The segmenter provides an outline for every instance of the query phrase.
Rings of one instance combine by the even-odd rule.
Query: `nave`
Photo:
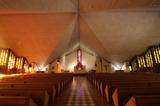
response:
[[[114,73],[90,73],[82,74],[85,76],[75,76],[75,74],[64,73],[58,74],[57,73],[51,74],[40,73],[32,74],[25,74],[7,75],[1,76],[0,81],[0,106],[160,106],[160,79],[159,74],[151,73],[135,73],[131,72],[129,73],[119,72]]]
[[[74,77],[73,80],[69,86],[68,84],[68,86],[64,92],[58,97],[53,105],[50,106],[113,106],[108,104],[107,104],[105,100],[97,91],[94,87],[94,86],[90,84],[90,83],[85,76],[76,76],[78,77]]]
[[[160,106],[160,23],[160,0],[14,0],[14,3],[9,0],[0,0],[0,106]]]

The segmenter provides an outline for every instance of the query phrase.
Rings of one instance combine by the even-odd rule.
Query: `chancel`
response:
[[[85,73],[86,72],[85,67],[82,63],[82,52],[80,48],[77,50],[77,64],[74,68],[74,72],[77,73]]]
[[[0,106],[160,106],[160,23],[160,0],[0,0]]]

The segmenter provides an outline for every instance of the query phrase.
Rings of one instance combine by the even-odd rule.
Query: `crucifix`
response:
[[[82,53],[81,49],[78,49],[77,52],[77,63],[82,63]]]

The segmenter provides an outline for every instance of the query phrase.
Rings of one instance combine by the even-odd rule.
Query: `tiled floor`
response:
[[[96,90],[88,81],[86,78],[87,77],[74,77],[73,81],[65,90],[62,94],[58,97],[53,105],[54,106],[111,106],[107,104],[106,105],[106,101],[104,99]]]

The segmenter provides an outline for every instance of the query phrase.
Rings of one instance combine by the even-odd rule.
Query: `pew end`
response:
[[[52,104],[55,100],[56,96],[56,89],[57,88],[53,87],[52,100]]]
[[[104,82],[100,81],[100,92],[102,96],[103,94],[103,83]]]
[[[49,100],[49,95],[47,91],[45,91],[44,102],[44,106],[48,106]]]
[[[118,93],[118,88],[116,88],[112,96],[113,102],[114,102],[114,106],[119,106],[119,102]]]
[[[105,91],[105,97],[107,101],[108,104],[110,102],[109,91],[108,84],[106,82]]]
[[[136,100],[134,96],[132,96],[129,101],[124,105],[127,106],[138,106],[136,104]]]
[[[134,97],[133,95],[125,105],[126,106],[159,106],[160,104],[160,95],[135,95]]]

